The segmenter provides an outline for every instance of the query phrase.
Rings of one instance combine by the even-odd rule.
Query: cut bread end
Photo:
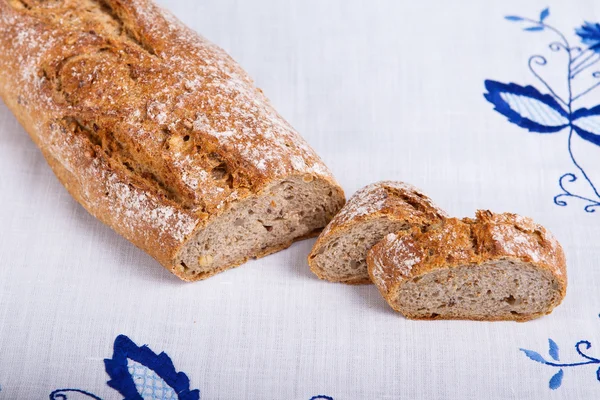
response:
[[[357,191],[348,201],[319,237],[309,255],[308,262],[313,273],[323,280],[349,284],[366,284],[371,283],[366,260],[368,251],[388,234],[400,231],[406,231],[415,226],[423,227],[440,220],[446,216],[445,212],[438,207],[425,195],[412,185],[395,181],[381,181],[367,186]]]
[[[506,320],[527,321],[550,313],[561,301],[564,296],[564,285],[550,272],[529,263],[514,259],[503,259],[486,262],[478,265],[466,265],[445,269],[438,269],[403,282],[391,293],[388,299],[391,306],[409,319],[458,319],[481,320]]]
[[[351,284],[370,284],[371,280],[368,273],[366,259],[368,251],[377,243],[383,239],[388,233],[408,229],[409,225],[406,221],[395,221],[386,216],[367,221],[361,224],[351,225],[346,229],[340,231],[319,247],[314,249],[309,256],[310,268],[319,278],[330,281]]]
[[[190,281],[204,279],[224,270],[240,265],[249,259],[262,257],[288,247],[295,241],[317,235],[345,203],[344,195],[340,188],[322,179],[311,180],[301,176],[294,176],[274,182],[259,195],[251,197],[232,205],[228,210],[209,222],[207,226],[191,237],[180,250],[175,261],[175,273],[183,279]]]

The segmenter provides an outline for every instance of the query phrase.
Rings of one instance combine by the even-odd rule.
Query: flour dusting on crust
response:
[[[426,273],[441,269],[450,269],[463,266],[475,266],[499,260],[517,261],[532,264],[539,268],[548,270],[566,282],[566,263],[562,247],[548,231],[528,218],[509,213],[497,214],[487,211],[479,210],[475,219],[466,218],[462,220],[451,218],[445,219],[439,224],[423,231],[414,228],[409,232],[401,232],[388,235],[369,252],[369,272],[382,293],[388,294],[408,280]]]
[[[407,233],[401,234],[388,234],[376,247],[372,253],[371,260],[370,274],[377,286],[387,292],[390,288],[389,284],[399,277],[409,277],[414,266],[420,263],[423,259],[423,253],[411,235]]]
[[[305,176],[327,182],[333,192],[323,202],[342,203],[342,192],[327,168],[306,142],[275,110],[269,101],[237,63],[221,49],[185,26],[172,15],[149,0],[77,0],[31,1],[8,0],[0,2],[0,91],[6,103],[18,117],[73,196],[93,214],[170,268],[174,255],[190,235],[227,210],[231,204],[263,193],[272,183],[294,176]]]
[[[477,221],[486,224],[489,230],[492,242],[491,246],[508,255],[512,255],[519,258],[528,259],[535,263],[543,263],[554,264],[560,256],[556,251],[561,247],[552,234],[547,231],[543,226],[535,223],[532,219],[515,214],[508,213],[500,214],[495,214],[483,211],[478,211],[477,216]],[[560,270],[558,274],[563,274]]]
[[[396,214],[403,215],[409,218],[424,214],[418,210],[412,210],[411,206],[400,207],[396,204],[402,200],[398,198],[398,194],[414,198],[416,202],[424,204],[429,210],[431,214],[437,214],[437,216],[446,216],[446,213],[436,205],[425,195],[417,188],[407,183],[395,181],[381,181],[366,186],[358,191],[351,197],[343,208],[334,218],[320,236],[324,237],[333,229],[351,223],[376,213]]]

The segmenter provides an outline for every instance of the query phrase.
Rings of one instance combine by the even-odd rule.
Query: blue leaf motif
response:
[[[549,338],[549,352],[554,361],[547,361],[537,352],[521,348],[520,350],[524,352],[527,357],[532,360],[554,368],[559,368],[557,372],[549,379],[549,388],[553,390],[557,389],[561,386],[564,375],[564,367],[575,367],[584,366],[592,364],[600,364],[600,358],[597,358],[585,353],[585,350],[591,349],[591,343],[586,340],[581,340],[575,344],[575,350],[584,360],[577,362],[565,363],[563,362],[559,363],[555,361],[559,361],[559,356],[558,345],[553,340]],[[600,367],[596,372],[596,376],[599,382],[600,380]]]
[[[552,96],[541,94],[538,90],[531,86],[522,86],[512,83],[506,84],[486,79],[485,84],[488,93],[484,93],[484,97],[495,106],[495,110],[509,119],[509,121],[532,132],[541,133],[552,133],[557,132],[568,126],[569,123],[568,114]]]
[[[542,26],[532,26],[534,27],[529,27],[522,29],[526,31],[532,31],[530,32],[537,31],[541,31],[545,28]]]
[[[549,338],[548,340],[549,342],[549,354],[554,360],[559,361],[559,349],[557,344],[556,343],[556,342]]]
[[[519,349],[524,352],[527,357],[537,362],[544,363],[545,365],[546,361],[539,353],[538,353],[534,351],[525,349]]]
[[[549,382],[549,388],[553,390],[557,389],[561,386],[564,373],[563,369],[560,369],[556,374],[552,376]]]
[[[505,19],[509,21],[522,21],[523,19],[522,17],[516,16],[505,16]]]
[[[138,346],[125,335],[119,335],[115,340],[112,359],[105,359],[105,369],[111,379],[106,384],[120,392],[126,398],[123,400],[148,400],[152,399],[187,400],[200,400],[200,392],[196,390],[190,390],[188,377],[185,373],[176,371],[173,363],[169,356],[165,353],[156,354],[146,346]]]
[[[542,22],[549,16],[550,12],[548,7],[541,11],[540,16],[540,22]]]

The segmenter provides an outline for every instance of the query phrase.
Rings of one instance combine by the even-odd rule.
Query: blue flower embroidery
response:
[[[200,400],[200,390],[190,390],[188,377],[185,373],[176,371],[171,358],[164,352],[157,355],[145,345],[139,347],[125,335],[120,335],[115,339],[112,359],[104,359],[105,369],[111,379],[106,384],[116,390],[127,400]],[[79,389],[57,389],[49,395],[50,400],[74,400],[83,398],[97,400],[103,399],[87,391]],[[317,395],[309,400],[334,400],[331,396]]]
[[[577,29],[576,28],[576,33],[581,39],[582,43],[587,45],[596,52],[600,52],[600,23],[595,23],[585,22],[583,26]]]
[[[560,40],[550,43],[549,49],[554,52],[565,51],[568,57],[567,74],[567,83],[568,97],[564,100],[535,69],[539,66],[545,66],[548,62],[544,56],[534,55],[529,58],[528,65],[531,72],[543,85],[549,93],[543,94],[533,86],[523,86],[513,83],[506,84],[491,80],[484,81],[487,92],[483,96],[494,105],[495,110],[506,117],[512,123],[535,133],[549,134],[568,129],[568,154],[578,173],[563,173],[558,182],[562,192],[554,197],[554,204],[561,206],[567,206],[566,198],[576,198],[585,202],[584,210],[591,213],[600,205],[600,182],[594,180],[586,166],[578,160],[573,143],[575,135],[587,143],[600,147],[600,104],[591,108],[575,108],[575,103],[598,87],[600,82],[595,83],[578,93],[574,93],[573,84],[576,78],[600,61],[600,24],[587,22],[575,31],[584,47],[571,46],[565,35],[544,21],[551,15],[547,7],[540,14],[539,19],[533,19],[517,16],[505,16],[507,20],[525,24],[523,29],[528,32],[547,31],[554,33]],[[576,182],[582,176],[588,190],[584,193],[566,188],[566,184]],[[600,70],[591,73],[590,77],[596,79],[600,78]]]
[[[575,347],[576,351],[585,361],[570,363],[561,363],[559,357],[559,348],[555,341],[548,339],[549,345],[549,354],[553,361],[549,361],[547,360],[537,352],[525,349],[520,349],[526,356],[532,360],[559,369],[549,380],[549,388],[555,390],[561,386],[564,374],[564,368],[569,367],[576,367],[595,364],[600,364],[600,359],[590,356],[584,353],[583,347],[588,351],[591,347],[591,342],[583,340],[576,343]],[[600,366],[596,372],[596,377],[600,382]]]
[[[124,400],[143,400],[154,399],[177,400],[199,400],[200,396],[199,390],[190,391],[188,376],[182,372],[177,372],[169,356],[163,352],[157,355],[145,345],[139,347],[125,335],[120,335],[115,339],[113,358],[104,360],[106,371],[111,379],[106,383],[111,387],[117,390],[124,396]]]

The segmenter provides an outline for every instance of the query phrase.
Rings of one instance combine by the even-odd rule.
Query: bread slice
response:
[[[367,260],[370,276],[392,308],[411,319],[440,319],[503,320],[527,321],[549,313],[561,302],[565,295],[567,283],[565,255],[560,245],[550,232],[530,219],[509,213],[495,214],[489,211],[478,211],[475,219],[463,219],[449,218],[427,228],[389,234],[369,252]]]
[[[149,254],[179,278],[189,281],[202,279],[254,257],[260,257],[289,246],[293,241],[316,235],[345,203],[344,193],[318,155],[280,115],[244,70],[225,52],[179,22],[175,17],[149,0],[124,1],[114,0],[9,0],[0,2],[0,95],[30,135],[63,185],[90,213]]]
[[[389,233],[409,229],[415,226],[424,227],[445,217],[445,213],[426,196],[416,188],[406,183],[390,181],[381,181],[367,186],[356,192],[323,231],[313,247],[308,259],[311,270],[321,279],[349,284],[365,284],[371,282],[368,274],[366,260],[367,251]]]

